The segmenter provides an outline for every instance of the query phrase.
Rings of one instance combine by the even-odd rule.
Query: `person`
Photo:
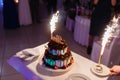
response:
[[[46,2],[48,13],[49,17],[52,13],[56,13],[57,9],[57,0],[46,0]]]
[[[3,5],[4,3],[3,8],[3,25],[5,29],[14,29],[19,28],[19,23],[18,16],[17,3],[16,4],[15,0],[3,0]]]
[[[29,0],[30,8],[32,19],[33,24],[41,22],[40,21],[40,4],[39,0]]]
[[[117,1],[115,0],[94,0],[93,2],[95,7],[92,13],[91,18],[90,28],[89,35],[88,43],[87,52],[89,54],[91,54],[93,42],[95,37],[97,36],[99,40],[103,34],[107,24],[108,24],[111,18],[112,13],[112,9],[114,5],[115,6]]]
[[[77,6],[80,6],[80,4],[79,0],[65,0],[64,3],[64,9],[66,12],[66,21],[65,19],[66,23],[66,27],[68,27],[68,30],[73,32],[71,33],[75,33],[74,32],[75,18],[77,10]]]
[[[76,13],[77,5],[80,6],[80,4],[79,0],[65,0],[64,3],[64,8],[67,14],[70,19],[75,20]]]
[[[111,76],[120,75],[120,65],[115,65],[111,68],[110,69],[110,74]]]
[[[115,7],[115,14],[117,18],[120,14],[120,0],[117,0],[117,3]]]
[[[32,19],[30,9],[28,0],[19,0],[18,6],[19,18],[19,22],[21,26],[24,25],[28,25],[32,24]]]
[[[64,8],[63,4],[64,0],[57,0],[57,9],[59,10],[63,10],[63,6]]]

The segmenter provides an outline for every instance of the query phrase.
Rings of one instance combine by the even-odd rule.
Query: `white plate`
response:
[[[106,66],[101,64],[102,70],[101,72],[96,71],[96,67],[97,65],[92,66],[91,68],[91,72],[96,75],[102,77],[104,77],[109,76],[110,72],[110,69]]]
[[[91,80],[91,79],[84,75],[79,73],[75,73],[77,74],[72,74],[65,80]]]

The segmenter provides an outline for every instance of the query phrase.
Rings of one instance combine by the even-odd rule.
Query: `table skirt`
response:
[[[88,40],[89,34],[90,20],[89,18],[81,16],[76,16],[75,21],[74,35],[74,40],[80,44],[84,46],[88,46]]]

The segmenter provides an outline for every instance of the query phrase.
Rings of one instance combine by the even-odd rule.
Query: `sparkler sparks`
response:
[[[101,61],[103,53],[104,53],[104,48],[105,50],[106,45],[112,37],[118,37],[118,36],[120,32],[120,25],[118,23],[118,19],[120,18],[116,18],[114,17],[111,24],[107,25],[107,28],[104,30],[106,30],[103,36],[102,41],[102,46],[100,54],[100,57],[98,62],[98,66],[100,66]]]
[[[51,36],[52,39],[53,33],[55,31],[56,27],[55,23],[56,24],[57,21],[58,23],[58,15],[59,11],[58,10],[55,14],[54,13],[50,22],[50,26]]]

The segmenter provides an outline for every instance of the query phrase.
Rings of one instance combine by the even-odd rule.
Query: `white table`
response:
[[[90,20],[89,18],[82,16],[76,16],[75,21],[74,35],[74,40],[80,44],[84,46],[88,46],[88,40],[89,34]]]
[[[7,62],[14,68],[23,75],[24,75],[27,80],[64,80],[70,75],[75,73],[79,73],[85,75],[91,79],[92,80],[106,80],[109,78],[107,77],[100,77],[93,74],[90,70],[91,66],[96,65],[96,63],[90,60],[79,55],[74,52],[72,52],[73,57],[75,62],[74,63],[70,71],[67,72],[63,74],[55,76],[51,76],[51,74],[56,74],[53,72],[45,72],[39,69],[39,70],[43,72],[40,72],[36,69],[40,67],[37,67],[38,63],[41,58],[41,57],[35,61],[31,62],[28,62],[26,63],[19,58],[18,57],[14,57],[14,56],[10,58]],[[42,55],[43,55],[45,49],[44,46],[46,44],[43,44],[39,46],[34,48],[31,48],[31,52],[33,50],[38,53],[40,53],[40,57]],[[18,52],[20,53],[23,51]]]

